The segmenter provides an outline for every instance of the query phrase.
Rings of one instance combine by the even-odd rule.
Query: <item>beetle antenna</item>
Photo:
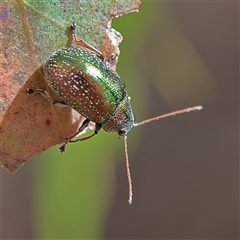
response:
[[[127,135],[125,135],[124,138],[125,155],[126,161],[126,168],[128,181],[129,189],[129,197],[128,202],[131,206],[133,193],[132,190],[132,183],[130,170],[129,159],[128,155],[127,142]]]
[[[197,110],[200,110],[204,107],[200,106],[195,106],[193,107],[192,107],[176,111],[169,113],[163,115],[157,116],[153,118],[148,119],[138,123],[136,123],[132,126],[137,127],[143,125],[143,124],[158,120],[164,118],[177,115],[180,114],[190,112]]]

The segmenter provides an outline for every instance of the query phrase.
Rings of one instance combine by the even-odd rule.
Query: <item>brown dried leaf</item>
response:
[[[52,146],[64,142],[66,137],[76,132],[84,118],[69,107],[57,107],[52,105],[40,95],[36,94],[30,95],[26,94],[26,88],[42,88],[48,90],[53,99],[57,100],[57,96],[52,93],[48,87],[43,76],[42,66],[50,54],[56,50],[71,44],[71,34],[68,27],[74,20],[78,27],[78,35],[90,44],[102,51],[107,58],[114,53],[119,54],[118,44],[122,41],[122,36],[114,30],[110,28],[111,19],[132,11],[137,11],[141,1],[97,1],[91,4],[87,1],[77,5],[74,1],[29,1],[1,1],[0,4],[0,36],[2,44],[0,54],[1,69],[0,74],[1,80],[0,85],[1,89],[0,96],[0,162],[3,168],[9,172],[14,173],[32,156],[40,153]]]

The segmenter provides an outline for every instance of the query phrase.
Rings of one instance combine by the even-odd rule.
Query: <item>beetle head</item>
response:
[[[108,132],[117,132],[119,136],[122,136],[127,135],[127,134],[131,129],[134,125],[134,116],[132,110],[132,108],[130,102],[131,98],[130,97],[126,95],[124,99],[120,102],[115,112],[111,118],[110,118],[102,124],[103,129]]]

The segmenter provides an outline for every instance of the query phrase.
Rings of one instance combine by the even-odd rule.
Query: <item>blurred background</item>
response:
[[[173,117],[153,122],[132,130],[128,136],[129,159],[133,182],[133,203],[130,207],[127,202],[128,194],[123,139],[118,140],[117,134],[108,134],[103,131],[96,137],[88,141],[68,146],[67,152],[63,155],[58,152],[58,146],[52,148],[43,154],[32,159],[13,176],[1,169],[1,218],[2,232],[0,236],[4,239],[225,239],[239,239],[239,2],[178,2],[142,1],[139,13],[133,13],[113,20],[113,27],[123,35],[124,39],[120,47],[121,51],[117,71],[126,84],[128,93],[132,98],[132,105],[137,122],[147,118],[196,105],[203,105],[203,110]]]

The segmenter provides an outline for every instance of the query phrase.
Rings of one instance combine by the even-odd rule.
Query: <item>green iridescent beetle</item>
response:
[[[88,50],[81,48],[65,48],[55,52],[51,55],[44,68],[44,74],[48,83],[57,95],[62,99],[64,103],[70,106],[80,113],[89,120],[96,123],[95,133],[97,134],[101,127],[108,132],[116,132],[120,135],[123,135],[131,129],[134,123],[134,119],[130,102],[130,100],[125,89],[125,85],[116,72],[112,70],[99,58],[93,53]],[[122,119],[118,119],[120,115]]]
[[[67,137],[65,143],[60,147],[60,151],[64,153],[66,145],[70,142],[74,142],[86,140],[96,135],[102,127],[107,132],[116,132],[120,136],[124,136],[126,164],[129,188],[129,197],[128,201],[131,205],[133,196],[132,187],[132,182],[130,172],[127,147],[127,135],[131,128],[139,126],[148,122],[186,112],[202,109],[201,105],[177,111],[145,120],[139,123],[135,123],[129,96],[126,91],[124,83],[115,71],[110,68],[110,64],[104,60],[103,54],[99,51],[82,40],[77,40],[75,33],[76,25],[72,22],[71,29],[73,33],[73,38],[78,47],[64,48],[52,53],[44,66],[44,75],[48,84],[52,89],[60,98],[62,102],[55,101],[50,98],[47,92],[42,89],[28,89],[26,93],[41,93],[47,100],[56,105],[68,105],[77,111],[86,118],[76,133]],[[87,127],[90,121],[95,123],[95,129],[93,134],[87,137],[77,139],[73,139]]]

